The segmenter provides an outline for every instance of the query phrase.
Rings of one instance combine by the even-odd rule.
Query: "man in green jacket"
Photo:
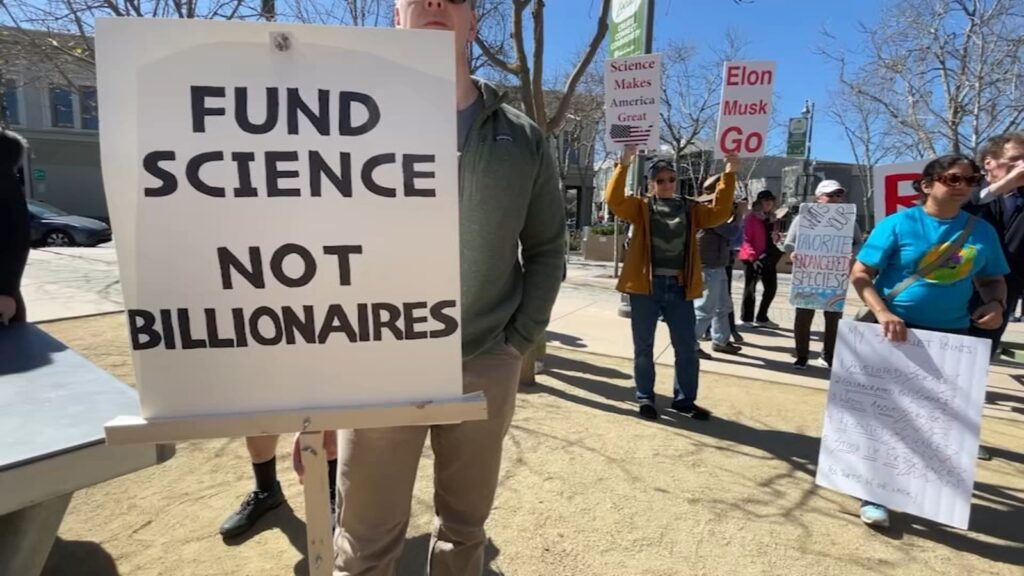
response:
[[[467,50],[478,29],[472,0],[396,0],[395,19],[397,27],[453,30],[457,55],[456,99],[458,114],[462,336],[464,393],[483,391],[487,398],[489,419],[451,425],[417,426],[339,432],[339,502],[335,576],[381,576],[394,574],[407,531],[414,480],[428,432],[434,454],[434,530],[428,555],[428,573],[434,576],[477,576],[484,570],[485,526],[497,488],[503,439],[512,419],[523,353],[544,335],[563,272],[565,220],[555,165],[543,132],[524,115],[507,105],[494,87],[470,77]]]

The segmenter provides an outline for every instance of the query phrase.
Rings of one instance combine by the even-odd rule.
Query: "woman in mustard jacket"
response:
[[[707,420],[712,413],[696,404],[699,376],[693,300],[703,295],[701,264],[696,236],[697,230],[719,226],[731,216],[735,189],[735,173],[740,165],[736,156],[727,157],[725,172],[716,187],[716,199],[710,204],[700,204],[677,195],[676,172],[672,163],[661,159],[653,163],[647,173],[647,196],[625,196],[625,186],[629,164],[635,154],[635,148],[626,148],[606,189],[605,200],[616,216],[634,225],[632,240],[626,254],[617,289],[629,295],[634,349],[634,376],[640,417],[653,420],[659,417],[655,403],[654,337],[658,319],[663,316],[668,326],[675,355],[675,376],[672,409],[699,420]]]

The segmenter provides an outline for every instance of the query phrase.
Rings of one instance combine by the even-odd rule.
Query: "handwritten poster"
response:
[[[964,530],[968,525],[990,349],[989,340],[910,329],[906,343],[894,344],[886,340],[879,325],[843,320],[840,324],[829,389],[816,481],[819,485]]]
[[[798,216],[793,225],[797,226],[796,246],[791,258],[793,263],[790,301],[793,307],[841,312],[844,306],[849,282],[853,238],[856,216],[856,206],[852,204],[832,204],[808,203],[802,205]]]

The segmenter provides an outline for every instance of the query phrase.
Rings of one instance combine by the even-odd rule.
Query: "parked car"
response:
[[[103,222],[85,217],[72,215],[46,203],[34,200],[29,200],[29,205],[31,232],[31,240],[34,246],[48,246],[52,247],[71,246],[94,246],[108,242],[113,238],[110,227]]]

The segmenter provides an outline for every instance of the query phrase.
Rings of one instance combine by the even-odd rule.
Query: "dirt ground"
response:
[[[1024,425],[986,418],[981,435],[996,459],[979,463],[970,531],[961,531],[898,514],[890,531],[876,532],[859,523],[854,499],[814,486],[813,478],[825,399],[823,391],[706,374],[702,381],[702,401],[717,414],[711,422],[695,422],[668,414],[655,424],[635,418],[628,361],[549,348],[548,369],[537,386],[520,394],[517,415],[505,444],[504,467],[497,502],[489,523],[488,574],[527,576],[787,575],[1024,575]],[[75,494],[44,574],[48,576],[265,575],[306,574],[302,491],[289,468],[290,444],[282,441],[278,459],[280,476],[289,502],[264,519],[252,534],[226,543],[217,534],[218,525],[251,487],[251,470],[240,439],[183,442],[171,462]],[[43,325],[46,330],[126,382],[133,382],[123,316],[118,314]],[[422,575],[431,517],[430,454],[428,445],[421,467],[400,575]],[[659,366],[659,392],[668,392],[672,374]]]

